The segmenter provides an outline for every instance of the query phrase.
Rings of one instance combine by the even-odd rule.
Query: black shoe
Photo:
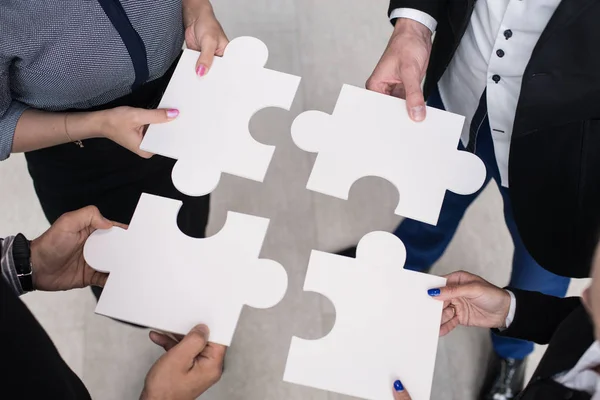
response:
[[[513,400],[523,390],[524,384],[526,360],[518,360],[510,358],[501,358],[494,353],[490,362],[484,384],[480,394],[479,400]]]

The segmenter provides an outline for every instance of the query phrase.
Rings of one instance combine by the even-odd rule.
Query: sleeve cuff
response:
[[[514,318],[516,310],[516,300],[515,296],[513,292],[509,290],[505,290],[509,293],[511,301],[510,302],[510,306],[508,314],[505,321],[505,328],[509,328]]]
[[[408,8],[398,8],[393,10],[390,14],[390,21],[399,18],[405,18],[413,20],[418,22],[426,26],[430,29],[432,33],[436,30],[437,26],[437,22],[435,18],[426,13],[419,10]]]
[[[2,276],[17,296],[24,294],[24,292],[19,281],[14,262],[12,255],[12,249],[14,240],[14,236],[10,236],[0,242],[0,264]]]
[[[6,111],[0,117],[0,161],[4,161],[10,156],[12,149],[13,141],[17,124],[17,123],[23,112],[29,108],[27,105],[13,100]]]

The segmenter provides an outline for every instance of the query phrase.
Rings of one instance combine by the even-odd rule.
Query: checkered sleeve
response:
[[[28,107],[24,104],[12,99],[10,90],[9,79],[9,63],[0,57],[0,161],[7,159],[10,155],[12,150],[13,140],[17,123],[22,114]]]
[[[24,293],[18,278],[12,254],[12,248],[14,240],[14,236],[10,236],[4,239],[0,239],[0,265],[3,278],[13,290],[18,297]]]

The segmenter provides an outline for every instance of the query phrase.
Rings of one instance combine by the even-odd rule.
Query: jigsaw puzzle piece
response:
[[[395,236],[386,232],[372,232],[363,237],[358,246],[356,259],[313,250],[303,290],[315,292],[327,297],[334,305],[336,312],[335,324],[330,333],[318,340],[309,340],[293,337],[284,374],[285,381],[357,397],[375,400],[392,400],[391,383],[400,378],[410,390],[413,400],[426,400],[430,398],[441,315],[443,303],[428,296],[427,289],[445,286],[446,279],[403,269],[406,253],[403,243]]]
[[[307,151],[319,153],[306,187],[311,190],[335,197],[347,200],[351,186],[358,180],[367,176],[376,176],[386,179],[397,187],[400,197],[396,214],[436,225],[446,190],[461,194],[472,194],[484,184],[486,173],[484,163],[474,154],[457,150],[464,121],[463,117],[433,108],[428,108],[426,121],[414,122],[409,117],[403,100],[344,84],[332,115],[316,111],[307,111],[296,118],[292,126],[292,137],[297,146]]]
[[[206,323],[211,329],[211,341],[229,346],[244,304],[259,308],[267,308],[276,305],[284,296],[287,286],[287,274],[281,265],[275,261],[258,258],[269,223],[268,219],[233,212],[229,212],[224,227],[214,236],[204,239],[191,238],[180,232],[177,226],[177,216],[182,202],[143,193],[128,229],[114,228],[93,233],[85,244],[84,256],[89,265],[98,271],[111,272],[96,309],[98,314],[168,332],[184,334],[198,323]]]
[[[183,53],[159,106],[161,108],[177,108],[181,114],[169,123],[150,126],[140,146],[143,150],[178,160],[172,174],[174,186],[184,194],[192,196],[206,195],[215,189],[222,172],[261,182],[263,181],[274,151],[274,147],[262,144],[253,139],[249,131],[249,121],[256,112],[267,107],[290,109],[300,81],[299,77],[264,68],[269,55],[266,45],[258,39],[250,37],[242,37],[231,40],[222,57],[216,57],[209,73],[203,77],[198,77],[194,71],[195,64],[200,53],[186,48]]]

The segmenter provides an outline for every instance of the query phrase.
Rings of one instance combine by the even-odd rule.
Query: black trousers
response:
[[[186,235],[197,238],[204,237],[209,213],[209,196],[199,197],[189,197],[176,190],[171,179],[171,172],[175,161],[157,155],[145,160],[108,139],[91,139],[84,141],[83,149],[71,143],[26,153],[29,172],[33,180],[35,189],[46,217],[51,224],[63,214],[90,205],[96,205],[106,218],[125,224],[129,224],[142,192],[169,198],[183,200],[183,205],[177,221],[180,230]],[[174,70],[177,60],[164,76],[144,85],[129,95],[123,97],[101,106],[79,111],[94,111],[127,105],[132,107],[155,108],[158,104]],[[93,288],[96,297],[102,291],[98,288]]]

